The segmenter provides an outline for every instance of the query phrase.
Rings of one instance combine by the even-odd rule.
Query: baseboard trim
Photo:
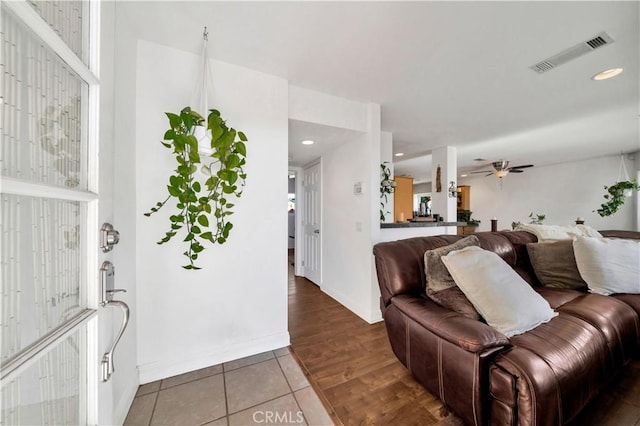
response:
[[[185,358],[159,360],[155,362],[138,365],[140,384],[148,383],[207,367],[253,355],[260,353],[285,347],[290,345],[290,336],[288,332],[281,333],[247,341],[235,343],[222,348],[218,347],[213,347],[208,350],[205,350],[196,355]]]
[[[368,323],[373,324],[383,320],[379,309],[376,311],[372,311],[364,306],[360,306],[338,291],[325,287],[320,287],[321,291],[328,295],[362,319]]]
[[[131,406],[137,393],[138,385],[137,381],[132,381],[131,384],[126,391],[123,396],[117,403],[113,414],[114,424],[120,425],[124,424],[125,421]]]

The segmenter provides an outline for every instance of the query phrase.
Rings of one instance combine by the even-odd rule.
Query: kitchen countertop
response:
[[[398,228],[408,228],[431,227],[435,227],[458,226],[468,226],[467,222],[438,222],[420,221],[412,222],[408,222],[394,223],[381,223],[380,225],[381,229]]]

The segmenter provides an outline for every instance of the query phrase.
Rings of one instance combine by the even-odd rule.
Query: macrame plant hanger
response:
[[[624,155],[625,154],[621,153],[620,158],[620,163],[616,183],[626,181],[630,181],[629,175],[624,160]],[[634,192],[630,189],[625,189],[623,193],[625,197],[631,197],[633,193]]]
[[[210,75],[211,73],[207,51],[208,35],[207,27],[205,25],[203,33],[203,43],[201,55],[201,64],[200,69],[201,75],[198,75],[196,91],[193,97],[197,112],[203,115],[205,119],[204,126],[198,126],[195,128],[194,135],[198,140],[198,150],[201,155],[209,156],[214,151],[211,147],[211,137],[210,132],[207,128],[207,118],[209,111],[209,96],[211,89]]]

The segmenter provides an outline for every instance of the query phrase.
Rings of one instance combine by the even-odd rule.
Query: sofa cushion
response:
[[[529,232],[537,236],[538,241],[571,239],[576,236],[599,237],[603,236],[595,229],[586,225],[549,225],[527,224],[519,224],[516,228],[516,230]]]
[[[640,317],[640,295],[636,294],[630,294],[620,293],[618,294],[611,295],[612,298],[618,299],[624,302],[633,308]]]
[[[535,243],[529,243],[526,245],[530,260],[536,276],[542,285],[546,287],[583,290],[587,287],[578,270],[574,254],[573,244],[573,240],[560,240]]]
[[[441,258],[456,283],[489,325],[509,337],[523,333],[543,323],[547,322],[557,315],[550,307],[548,303],[503,260],[495,253],[473,246],[450,252],[451,253]]]
[[[489,375],[489,386],[492,397],[501,405],[511,408],[516,417],[512,424],[562,425],[571,421],[598,392],[606,380],[614,372],[608,368],[607,345],[603,336],[597,328],[579,318],[561,312],[559,316],[529,332],[511,338],[512,348],[497,355]],[[514,378],[511,382],[504,379],[507,374]]]
[[[458,287],[447,269],[440,259],[452,251],[471,246],[479,246],[479,242],[477,237],[472,235],[446,246],[426,251],[424,254],[424,263],[426,283],[426,293],[429,298],[440,305],[472,319],[480,319],[480,315],[464,294]]]
[[[640,294],[640,240],[576,237],[573,243],[576,261],[580,274],[587,284],[590,292],[606,295],[617,293],[623,293]]]

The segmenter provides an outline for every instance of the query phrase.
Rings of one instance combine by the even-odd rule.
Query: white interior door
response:
[[[302,213],[303,239],[303,266],[304,276],[311,281],[318,285],[321,285],[321,164],[317,163],[303,170],[303,202],[304,204]]]
[[[2,93],[1,176],[0,202],[2,215],[0,224],[2,296],[1,314],[0,377],[1,396],[0,423],[8,425],[33,424],[79,425],[96,422],[98,377],[97,354],[97,269],[98,248],[97,115],[99,82],[97,76],[97,42],[98,2],[76,1],[18,1],[2,2],[0,34],[0,73]]]

